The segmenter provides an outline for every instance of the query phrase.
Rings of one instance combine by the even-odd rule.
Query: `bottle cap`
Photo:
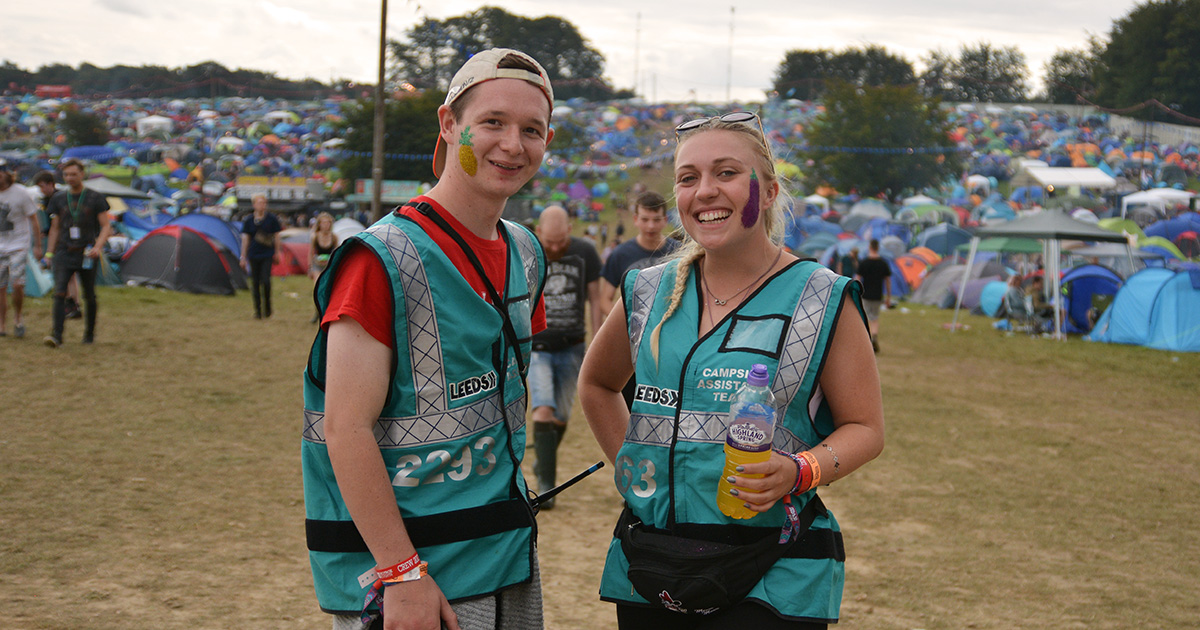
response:
[[[751,371],[747,379],[747,384],[758,387],[766,386],[768,384],[769,374],[766,366],[762,364],[753,364]]]

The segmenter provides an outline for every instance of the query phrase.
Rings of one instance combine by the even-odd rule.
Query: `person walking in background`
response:
[[[7,336],[8,290],[11,285],[14,319],[14,337],[23,338],[25,334],[25,325],[23,317],[24,292],[28,252],[32,246],[35,259],[42,259],[41,231],[36,204],[23,188],[15,185],[15,174],[0,160],[0,336]]]
[[[882,307],[891,308],[891,293],[890,280],[891,272],[890,265],[880,255],[879,243],[878,239],[871,239],[869,243],[868,256],[858,264],[858,275],[863,285],[863,306],[866,314],[871,342],[874,352],[878,353],[879,314]]]
[[[739,112],[682,123],[677,129],[675,194],[686,239],[677,256],[660,266],[630,272],[624,280],[622,296],[590,346],[580,374],[579,394],[584,413],[603,452],[617,467],[614,478],[627,507],[610,545],[600,585],[601,599],[617,603],[617,625],[623,630],[736,628],[813,630],[838,621],[846,558],[837,521],[816,496],[815,487],[840,480],[882,452],[884,436],[881,390],[859,300],[859,284],[811,261],[802,261],[782,249],[784,199],[765,137],[755,114]],[[671,565],[646,574],[627,570],[638,555],[621,543],[638,521],[686,549],[704,546],[706,540],[737,544],[760,559],[759,569],[729,573],[719,586],[741,594],[715,607],[669,585],[687,576]],[[717,494],[722,475],[730,399],[755,363],[764,365],[777,400],[772,446],[766,461],[746,464],[726,479],[752,517],[735,521],[718,509]],[[631,413],[626,410],[620,389],[635,371],[639,390]],[[710,557],[714,569],[722,559]]]
[[[282,226],[275,216],[267,212],[267,200],[265,195],[257,194],[252,198],[253,214],[243,222],[241,263],[250,273],[255,319],[270,318],[272,314],[271,295],[271,283],[272,265],[280,261],[281,237]]]
[[[535,232],[547,256],[546,286],[544,291],[547,329],[533,337],[533,349],[528,380],[532,411],[534,449],[536,457],[534,471],[540,494],[555,487],[557,453],[575,398],[578,376],[585,350],[585,339],[589,313],[593,332],[603,323],[605,313],[600,306],[599,293],[600,261],[594,247],[583,239],[570,236],[571,224],[565,209],[559,206],[548,206],[540,215]],[[541,509],[552,508],[552,498],[540,504]]]
[[[53,172],[44,170],[37,173],[34,177],[33,182],[42,195],[39,216],[42,232],[39,238],[39,244],[45,247],[50,227],[50,222],[48,212],[48,204],[57,191],[56,181]],[[65,302],[65,319],[76,319],[83,317],[78,304],[78,281],[74,273],[68,282],[67,295]]]
[[[49,231],[46,256],[51,258],[54,273],[53,325],[51,334],[44,338],[44,344],[55,349],[62,345],[68,282],[74,274],[78,276],[85,303],[85,321],[84,344],[93,344],[98,310],[95,288],[96,273],[105,244],[112,233],[107,200],[103,195],[84,187],[85,168],[79,160],[70,159],[63,163],[62,172],[67,188],[55,194],[48,205],[51,227]]]
[[[338,237],[332,232],[333,216],[327,212],[321,212],[317,216],[313,225],[308,257],[308,275],[313,281],[315,287],[316,281],[327,266],[331,255],[338,245]],[[317,323],[319,319],[319,311],[314,314],[312,323]]]
[[[544,251],[528,228],[501,219],[507,201],[537,173],[554,132],[549,125],[554,96],[547,73],[531,56],[508,48],[476,52],[453,76],[444,104],[438,110],[439,134],[434,156],[435,186],[349,239],[335,251],[313,294],[322,316],[304,378],[305,416],[302,449],[307,539],[318,602],[339,629],[431,630],[458,629],[535,630],[544,627],[533,508],[520,468],[526,448],[526,385],[533,336],[546,328],[542,291],[546,267]]]
[[[858,247],[854,247],[845,255],[840,257],[838,261],[838,265],[836,272],[846,277],[853,278],[857,277],[857,271],[860,251]]]
[[[678,247],[678,241],[669,238],[663,233],[668,224],[666,214],[666,200],[658,193],[647,191],[638,196],[634,211],[634,225],[638,232],[635,238],[624,242],[615,247],[605,262],[601,272],[601,305],[605,313],[609,312],[614,302],[614,296],[624,274],[627,270],[646,268],[657,264]],[[623,225],[618,225],[617,238],[623,235]]]

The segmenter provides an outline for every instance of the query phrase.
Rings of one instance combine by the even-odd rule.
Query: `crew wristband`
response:
[[[421,561],[417,553],[414,553],[411,557],[393,566],[381,569],[376,567],[376,574],[379,579],[385,582],[394,581],[398,579],[420,565]]]

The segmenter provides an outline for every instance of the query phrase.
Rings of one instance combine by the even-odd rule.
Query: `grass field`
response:
[[[821,493],[843,523],[849,557],[841,629],[1194,628],[1200,618],[1200,447],[1200,357],[1122,346],[1002,335],[985,318],[967,317],[968,330],[949,333],[950,312],[910,306],[883,314],[880,362],[887,422],[887,445],[881,458]],[[82,347],[80,322],[68,322],[65,347],[52,351],[39,343],[49,324],[49,299],[27,301],[28,339],[0,338],[0,627],[16,629],[328,628],[328,618],[317,610],[305,553],[299,455],[301,416],[300,374],[313,333],[308,279],[290,278],[276,284],[277,315],[269,321],[254,321],[249,296],[209,297],[130,287],[102,289],[97,344]],[[614,628],[612,607],[596,599],[601,562],[619,507],[608,467],[561,496],[556,509],[538,516],[549,629]],[[578,414],[560,455],[560,478],[602,458]]]

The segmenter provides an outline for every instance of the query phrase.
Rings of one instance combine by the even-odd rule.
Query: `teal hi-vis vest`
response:
[[[505,338],[502,316],[473,290],[461,273],[420,225],[396,212],[348,240],[365,245],[383,264],[391,281],[395,318],[392,382],[374,432],[409,536],[447,599],[454,601],[485,595],[531,579],[535,524],[520,466],[524,454],[526,393],[522,369],[529,364],[532,312],[540,296],[545,275],[545,254],[530,231],[505,220],[498,229],[509,244],[505,286],[499,288],[516,335],[516,348]],[[326,332],[317,332],[304,378],[305,401],[302,454],[308,548],[319,606],[328,613],[358,613],[374,580],[375,564],[344,503],[329,460],[324,431]],[[321,312],[327,307],[338,265],[350,247],[336,249],[314,292]]]
[[[654,528],[671,529],[679,523],[726,527],[730,531],[778,534],[785,520],[781,502],[754,518],[738,521],[722,515],[715,502],[724,460],[724,442],[730,399],[756,362],[766,365],[772,377],[771,387],[779,405],[773,447],[793,453],[809,449],[834,430],[833,418],[819,388],[819,377],[844,297],[849,294],[861,317],[860,285],[815,263],[797,261],[778,272],[700,339],[701,296],[693,268],[678,309],[660,328],[657,366],[650,348],[651,333],[666,311],[679,260],[625,275],[622,292],[638,386],[625,439],[617,457],[614,476],[619,490],[636,517]],[[819,514],[808,532],[765,575],[747,596],[790,618],[830,623],[838,618],[844,574],[844,549],[836,519],[830,513]],[[617,539],[612,539],[600,587],[602,600],[653,606],[633,590],[626,574],[628,563]],[[802,509],[815,493],[793,498],[797,509]]]

